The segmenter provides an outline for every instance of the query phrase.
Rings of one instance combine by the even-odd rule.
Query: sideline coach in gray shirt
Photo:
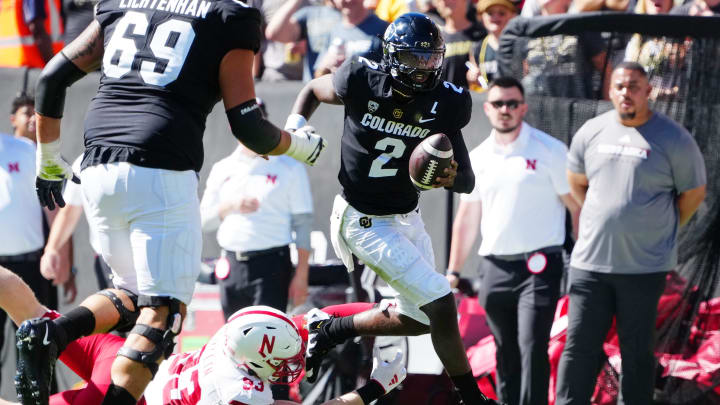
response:
[[[659,298],[664,288],[666,273],[677,265],[677,228],[687,223],[705,197],[706,175],[703,158],[695,141],[685,129],[667,117],[649,109],[648,102],[651,87],[643,67],[635,62],[622,62],[612,73],[610,96],[615,109],[587,121],[573,137],[568,156],[568,178],[572,194],[582,206],[578,240],[571,255],[569,320],[567,341],[559,365],[556,405],[589,404],[600,366],[603,342],[615,315],[622,359],[622,371],[619,403],[629,405],[651,405],[654,384],[654,332]]]

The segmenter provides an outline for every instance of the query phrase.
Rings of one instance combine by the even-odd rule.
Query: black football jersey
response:
[[[256,53],[260,46],[261,34],[259,11],[238,0],[101,0],[97,7],[96,18],[101,25],[104,38],[104,53],[100,83],[97,94],[90,103],[85,122],[85,152],[83,167],[97,164],[123,161],[147,167],[175,170],[200,170],[203,159],[202,139],[207,115],[220,99],[219,68],[222,59],[231,49],[249,49]]]
[[[343,188],[343,195],[352,206],[361,212],[374,215],[382,215],[408,213],[418,205],[419,192],[412,184],[409,177],[409,157],[416,146],[429,135],[443,132],[451,139],[456,155],[460,152],[468,155],[460,130],[470,121],[472,102],[468,91],[447,82],[442,82],[432,91],[420,93],[408,103],[398,103],[392,96],[391,84],[393,79],[377,62],[361,57],[354,57],[343,63],[333,75],[334,89],[345,105],[344,130],[341,143],[341,165],[339,180]],[[468,164],[465,158],[462,164]]]

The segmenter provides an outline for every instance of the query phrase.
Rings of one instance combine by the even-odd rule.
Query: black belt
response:
[[[226,250],[227,253],[235,255],[237,262],[247,261],[257,257],[262,256],[279,253],[288,249],[287,245],[284,246],[274,247],[266,249],[249,251],[239,251],[235,252]]]
[[[562,246],[551,246],[532,251],[523,253],[507,255],[488,255],[489,259],[490,258],[506,261],[514,261],[527,260],[531,256],[536,253],[541,252],[545,254],[550,254],[562,252],[563,248]]]
[[[37,261],[42,257],[43,249],[39,249],[39,250],[31,252],[15,255],[0,255],[0,263],[13,263],[24,262]]]

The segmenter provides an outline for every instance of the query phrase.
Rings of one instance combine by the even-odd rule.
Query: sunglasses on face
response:
[[[507,106],[509,110],[515,110],[520,105],[524,103],[520,100],[512,99],[510,100],[504,100],[488,101],[495,109],[499,109],[503,107],[503,106]]]

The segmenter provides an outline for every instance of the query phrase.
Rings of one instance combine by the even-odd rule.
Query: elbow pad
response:
[[[252,99],[226,111],[233,135],[244,145],[254,152],[260,154],[266,154],[274,149],[280,143],[282,131],[265,119],[260,108],[255,99]]]
[[[57,119],[62,118],[67,87],[86,75],[86,73],[80,69],[73,63],[60,51],[47,64],[39,76],[35,94],[36,95],[35,110],[41,115],[48,117]]]

